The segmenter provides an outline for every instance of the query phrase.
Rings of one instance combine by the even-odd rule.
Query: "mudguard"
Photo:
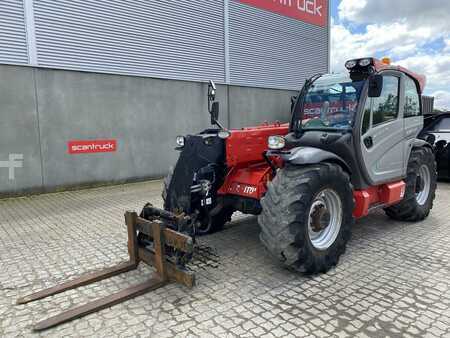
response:
[[[426,141],[421,139],[416,138],[413,142],[412,147],[415,148],[426,146],[430,148],[431,149],[433,149],[432,145]]]
[[[340,164],[346,171],[350,173],[350,168],[346,162],[340,157],[333,153],[323,150],[319,148],[309,147],[299,147],[291,149],[288,153],[280,154],[284,162],[289,163],[296,165],[302,165],[315,164],[323,162],[328,161],[334,162]]]

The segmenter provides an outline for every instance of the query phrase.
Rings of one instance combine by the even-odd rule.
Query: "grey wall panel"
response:
[[[8,66],[2,65],[0,71],[0,162],[9,161],[9,154],[18,154],[23,155],[23,160],[22,167],[14,169],[14,179],[9,179],[9,170],[2,165],[0,168],[0,195],[5,192],[12,193],[23,193],[24,191],[39,190],[42,184],[41,160],[40,153],[38,123],[33,76],[34,69],[25,67],[15,66]]]
[[[19,64],[28,64],[28,57],[26,35],[24,13],[24,9],[22,0],[0,0],[0,63]]]
[[[279,121],[284,123],[290,120],[290,97],[299,93],[295,91],[290,91],[258,88],[229,86],[229,95],[230,99],[229,103],[230,111],[230,126],[233,128],[238,128],[246,126],[252,126],[259,125],[265,121],[272,122]]]
[[[301,21],[239,3],[235,1],[230,1],[230,68],[231,84],[237,85],[254,86],[270,88],[291,89],[297,90],[302,85],[305,78],[320,72],[327,73],[328,61],[328,28],[305,23]]]
[[[175,136],[200,131],[210,126],[206,95],[208,86],[204,83],[81,72],[0,65],[0,125],[0,161],[6,161],[10,153],[24,154],[24,167],[16,170],[16,180],[8,180],[8,169],[0,168],[0,197],[11,194],[22,194],[28,191],[52,191],[72,186],[129,181],[163,176],[176,159],[178,152],[174,150]],[[296,93],[290,91],[219,85],[217,98],[221,105],[220,121],[227,126],[241,127],[261,124],[265,120],[286,122],[289,118],[290,96]],[[69,155],[67,141],[92,139],[116,139],[118,144],[117,152],[107,153]]]
[[[38,53],[38,63],[42,66],[122,74],[127,74],[197,81],[204,81],[211,78],[219,82],[224,82],[224,47],[223,0],[180,0],[176,1],[162,0],[150,0],[146,1],[132,0],[34,0],[35,25]]]
[[[99,74],[38,69],[37,74],[37,87],[39,106],[43,164],[44,187],[48,190],[58,187],[103,182],[114,182],[137,179],[162,177],[177,158],[178,152],[174,150],[176,136],[199,131],[208,127],[210,122],[206,101],[207,85],[201,83]],[[117,152],[111,153],[85,154],[69,155],[66,143],[71,140],[95,140],[98,139],[117,139]],[[226,121],[227,102],[226,88],[218,86],[218,98],[221,102],[224,121]]]

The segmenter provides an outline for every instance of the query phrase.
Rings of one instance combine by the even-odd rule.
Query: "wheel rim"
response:
[[[419,169],[417,178],[416,187],[420,185],[420,189],[416,189],[416,200],[419,205],[424,205],[428,199],[429,193],[430,193],[431,177],[430,171],[427,165],[422,165]]]
[[[340,197],[334,190],[328,189],[324,189],[318,194],[316,196],[310,208],[308,220],[308,232],[311,243],[317,250],[325,250],[332,246],[338,236],[342,222],[342,203]]]

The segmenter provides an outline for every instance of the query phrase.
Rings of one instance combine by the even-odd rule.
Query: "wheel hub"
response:
[[[321,202],[320,202],[316,204],[318,205],[313,206],[313,210],[311,214],[311,227],[314,233],[315,232],[319,232],[323,230],[328,226],[329,218],[329,214],[327,210],[325,205]]]
[[[332,246],[338,236],[342,222],[342,203],[338,194],[333,189],[325,189],[318,193],[314,199],[311,205],[308,220],[308,232],[311,243],[317,250],[325,250]]]

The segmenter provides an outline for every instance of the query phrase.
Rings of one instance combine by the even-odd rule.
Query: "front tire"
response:
[[[423,220],[428,216],[432,208],[435,197],[435,192],[437,184],[437,177],[435,157],[432,151],[429,147],[420,147],[412,150],[408,164],[407,172],[405,198],[399,203],[385,209],[386,214],[393,219],[401,221],[409,221],[414,222]]]
[[[260,239],[272,255],[277,258],[288,268],[303,272],[312,273],[325,272],[337,264],[340,257],[344,252],[351,235],[351,229],[354,222],[353,213],[353,190],[349,176],[339,165],[327,163],[305,166],[294,166],[289,164],[278,172],[273,181],[269,184],[267,193],[261,202],[262,206],[262,212],[258,219],[261,229]]]

